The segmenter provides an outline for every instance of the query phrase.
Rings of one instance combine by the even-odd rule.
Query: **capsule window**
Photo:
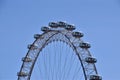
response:
[[[70,30],[70,31],[75,30],[75,26],[71,25],[67,25],[65,28],[65,29]]]
[[[88,57],[84,59],[86,60],[85,61],[88,63],[96,63],[97,62],[96,58]]]
[[[97,75],[91,75],[90,78],[90,80],[102,80],[102,77]]]
[[[50,31],[51,30],[47,27],[43,27],[42,26],[41,31],[46,32]]]
[[[73,32],[72,34],[73,36],[78,38],[83,37],[83,33],[77,32]]]
[[[32,50],[36,49],[38,49],[36,48],[38,47],[33,44],[29,44],[27,48],[30,49],[34,49]]]
[[[18,72],[17,75],[19,76],[23,76],[24,77],[28,75],[28,73],[22,72]]]
[[[80,43],[80,47],[83,48],[90,48],[92,46],[90,44],[86,43]]]
[[[42,35],[39,34],[35,34],[34,37],[36,39],[37,39]]]
[[[49,25],[49,26],[53,28],[57,28],[58,26],[58,24],[54,22],[50,22]]]
[[[58,24],[59,27],[66,27],[67,24],[65,22],[59,21]]]
[[[31,62],[32,60],[32,59],[28,57],[24,57],[23,56],[22,61],[27,62]]]

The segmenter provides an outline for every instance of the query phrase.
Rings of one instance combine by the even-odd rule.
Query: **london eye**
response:
[[[43,33],[34,35],[35,41],[31,44],[28,45],[28,51],[25,57],[21,58],[23,62],[19,72],[17,73],[18,77],[18,80],[102,80],[102,78],[98,73],[95,64],[97,61],[97,59],[90,54],[89,48],[92,46],[87,42],[83,41],[82,38],[84,35],[83,33],[75,30],[76,29],[74,25],[69,24],[65,22],[60,21],[58,22],[51,22],[47,25],[49,26],[44,26],[40,29]]]

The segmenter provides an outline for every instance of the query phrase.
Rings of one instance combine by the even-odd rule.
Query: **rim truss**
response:
[[[45,46],[48,46],[46,45],[54,41],[61,41],[66,43],[73,49],[75,53],[78,57],[83,70],[85,80],[102,80],[100,79],[91,79],[91,75],[98,75],[96,68],[94,63],[86,62],[86,58],[92,57],[88,49],[88,48],[79,47],[81,46],[78,44],[84,43],[83,39],[82,41],[81,38],[77,38],[71,34],[73,34],[73,31],[65,29],[61,29],[57,28],[59,29],[50,28],[52,29],[48,31],[43,33],[40,35],[39,36],[33,43],[34,44],[29,45],[28,47],[29,49],[25,57],[23,58],[22,59],[23,63],[21,67],[20,72],[18,72],[18,80],[30,80],[30,79],[32,72],[33,69],[36,61],[40,53]]]

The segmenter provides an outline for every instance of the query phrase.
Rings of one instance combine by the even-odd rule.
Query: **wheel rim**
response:
[[[80,66],[81,64],[82,72],[84,77],[85,78],[80,80],[88,80],[90,79],[90,75],[96,75],[98,74],[96,69],[95,64],[90,64],[85,62],[85,58],[91,56],[91,55],[88,49],[84,49],[79,47],[79,44],[83,42],[81,39],[82,38],[76,38],[72,36],[72,31],[62,30],[51,30],[51,31],[43,33],[39,38],[34,41],[32,45],[35,45],[31,47],[26,55],[27,58],[28,56],[31,60],[30,62],[26,61],[25,62],[24,60],[19,73],[23,73],[23,75],[18,75],[18,80],[30,80],[34,66],[37,61],[37,59],[41,52],[43,48],[47,46],[50,43],[56,41],[60,41],[65,43],[69,45],[72,50],[74,51],[75,55],[77,55],[79,62]],[[49,78],[48,80],[50,80]]]

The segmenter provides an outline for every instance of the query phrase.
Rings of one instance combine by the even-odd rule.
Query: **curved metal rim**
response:
[[[78,57],[82,67],[85,80],[87,80],[88,79],[86,74],[87,74],[86,70],[85,69],[84,64],[81,58],[81,54],[80,56],[81,53],[77,51],[77,49],[73,42],[71,42],[69,37],[67,37],[69,36],[65,34],[61,31],[53,31],[55,30],[45,33],[42,34],[43,38],[46,34],[48,34],[52,32],[56,33],[50,36],[49,37],[46,41],[46,43],[43,44],[45,45],[42,45],[43,47],[39,48],[39,52],[35,54],[37,54],[37,55],[35,59],[32,64],[29,74],[27,80],[31,80],[30,79],[32,72],[33,69],[38,56],[39,56],[40,52],[43,48],[44,46],[45,48],[46,44],[53,36],[59,34],[59,33],[65,36],[65,38],[69,40],[69,41],[68,45],[72,45],[73,49],[74,47],[75,52]],[[21,73],[23,68],[24,68],[25,63],[24,61],[21,67],[20,71]],[[95,64],[91,64],[94,66],[95,73],[97,74],[97,70],[96,69]],[[34,44],[41,39],[39,38],[37,39],[32,43]],[[28,55],[31,50],[32,49],[28,50],[27,54],[26,55],[27,57]],[[19,80],[20,76],[18,76],[18,80]],[[90,55],[91,55],[89,51],[87,50]],[[63,41],[67,43],[67,42],[63,40]]]

